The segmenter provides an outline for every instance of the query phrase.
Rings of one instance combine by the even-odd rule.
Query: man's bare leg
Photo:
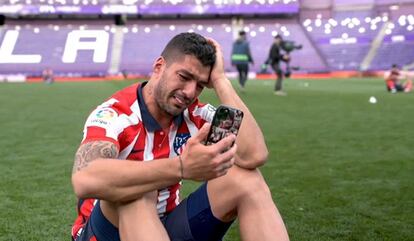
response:
[[[115,205],[108,202],[101,202],[102,212],[109,221],[118,227],[121,240],[124,241],[134,241],[138,240],[143,241],[154,241],[152,240],[166,241],[170,240],[164,227],[159,218],[156,207],[157,199],[156,193],[154,192],[134,201],[125,204]]]
[[[252,241],[259,240],[263,241],[278,240],[289,240],[289,238],[284,223],[272,199],[270,191],[261,174],[258,170],[248,170],[233,166],[225,176],[209,181],[207,187],[209,198],[213,213],[219,219],[226,222],[233,220],[237,216],[240,226],[240,234],[243,241]]]

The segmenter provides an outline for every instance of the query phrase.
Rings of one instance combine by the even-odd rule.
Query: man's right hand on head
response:
[[[208,180],[225,175],[227,172],[234,164],[237,147],[235,143],[236,136],[232,135],[229,135],[218,142],[214,144],[207,146],[204,143],[207,137],[211,124],[205,124],[196,136],[190,138],[181,154],[183,169],[183,178],[198,181],[203,181]]]
[[[215,89],[217,85],[222,84],[219,82],[223,82],[225,80],[229,81],[226,76],[225,74],[224,65],[224,60],[223,53],[221,47],[217,41],[211,38],[207,38],[208,42],[213,45],[216,51],[216,58],[215,63],[211,71],[210,75],[209,86],[207,87]]]

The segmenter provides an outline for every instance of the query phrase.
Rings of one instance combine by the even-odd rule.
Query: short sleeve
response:
[[[97,107],[89,116],[86,121],[84,128],[84,136],[82,142],[83,143],[100,140],[113,142],[115,144],[119,147],[119,142],[118,137],[122,130],[119,125],[120,119],[120,114],[117,109],[114,105],[117,101],[114,99],[110,99],[110,100]]]
[[[213,105],[201,103],[197,101],[189,108],[189,118],[194,125],[199,129],[207,122],[210,123],[212,122],[216,109]]]

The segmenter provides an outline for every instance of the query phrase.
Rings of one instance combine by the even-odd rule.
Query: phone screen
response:
[[[217,109],[213,118],[212,124],[207,138],[206,145],[210,145],[219,141],[231,133],[237,136],[243,117],[243,113],[241,110],[224,105],[220,105]]]

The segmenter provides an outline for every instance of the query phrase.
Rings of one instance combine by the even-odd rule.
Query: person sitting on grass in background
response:
[[[54,77],[53,70],[51,68],[47,68],[42,71],[42,78],[44,83],[48,84],[52,84],[54,81]]]
[[[386,86],[388,91],[392,93],[403,92],[410,92],[412,89],[412,80],[408,79],[405,83],[401,83],[401,79],[403,79],[404,78],[400,70],[396,64],[393,64],[391,69],[387,75],[386,73]]]
[[[134,84],[114,94],[90,114],[85,124],[83,139],[76,153],[72,176],[72,184],[78,200],[78,216],[72,228],[72,241],[112,241],[117,240],[130,241],[220,241],[236,218],[238,219],[241,239],[247,241],[284,241],[289,239],[284,223],[273,200],[270,190],[258,168],[266,163],[268,152],[262,132],[253,116],[236,92],[225,74],[222,50],[217,42],[195,33],[182,33],[173,37],[153,64],[153,71],[148,81]],[[198,98],[205,87],[214,89],[220,103],[240,109],[245,113],[238,136],[230,135],[211,145],[204,145],[215,110],[213,106],[199,102]],[[204,182],[200,187],[184,199],[179,198],[182,180],[192,180]]]

